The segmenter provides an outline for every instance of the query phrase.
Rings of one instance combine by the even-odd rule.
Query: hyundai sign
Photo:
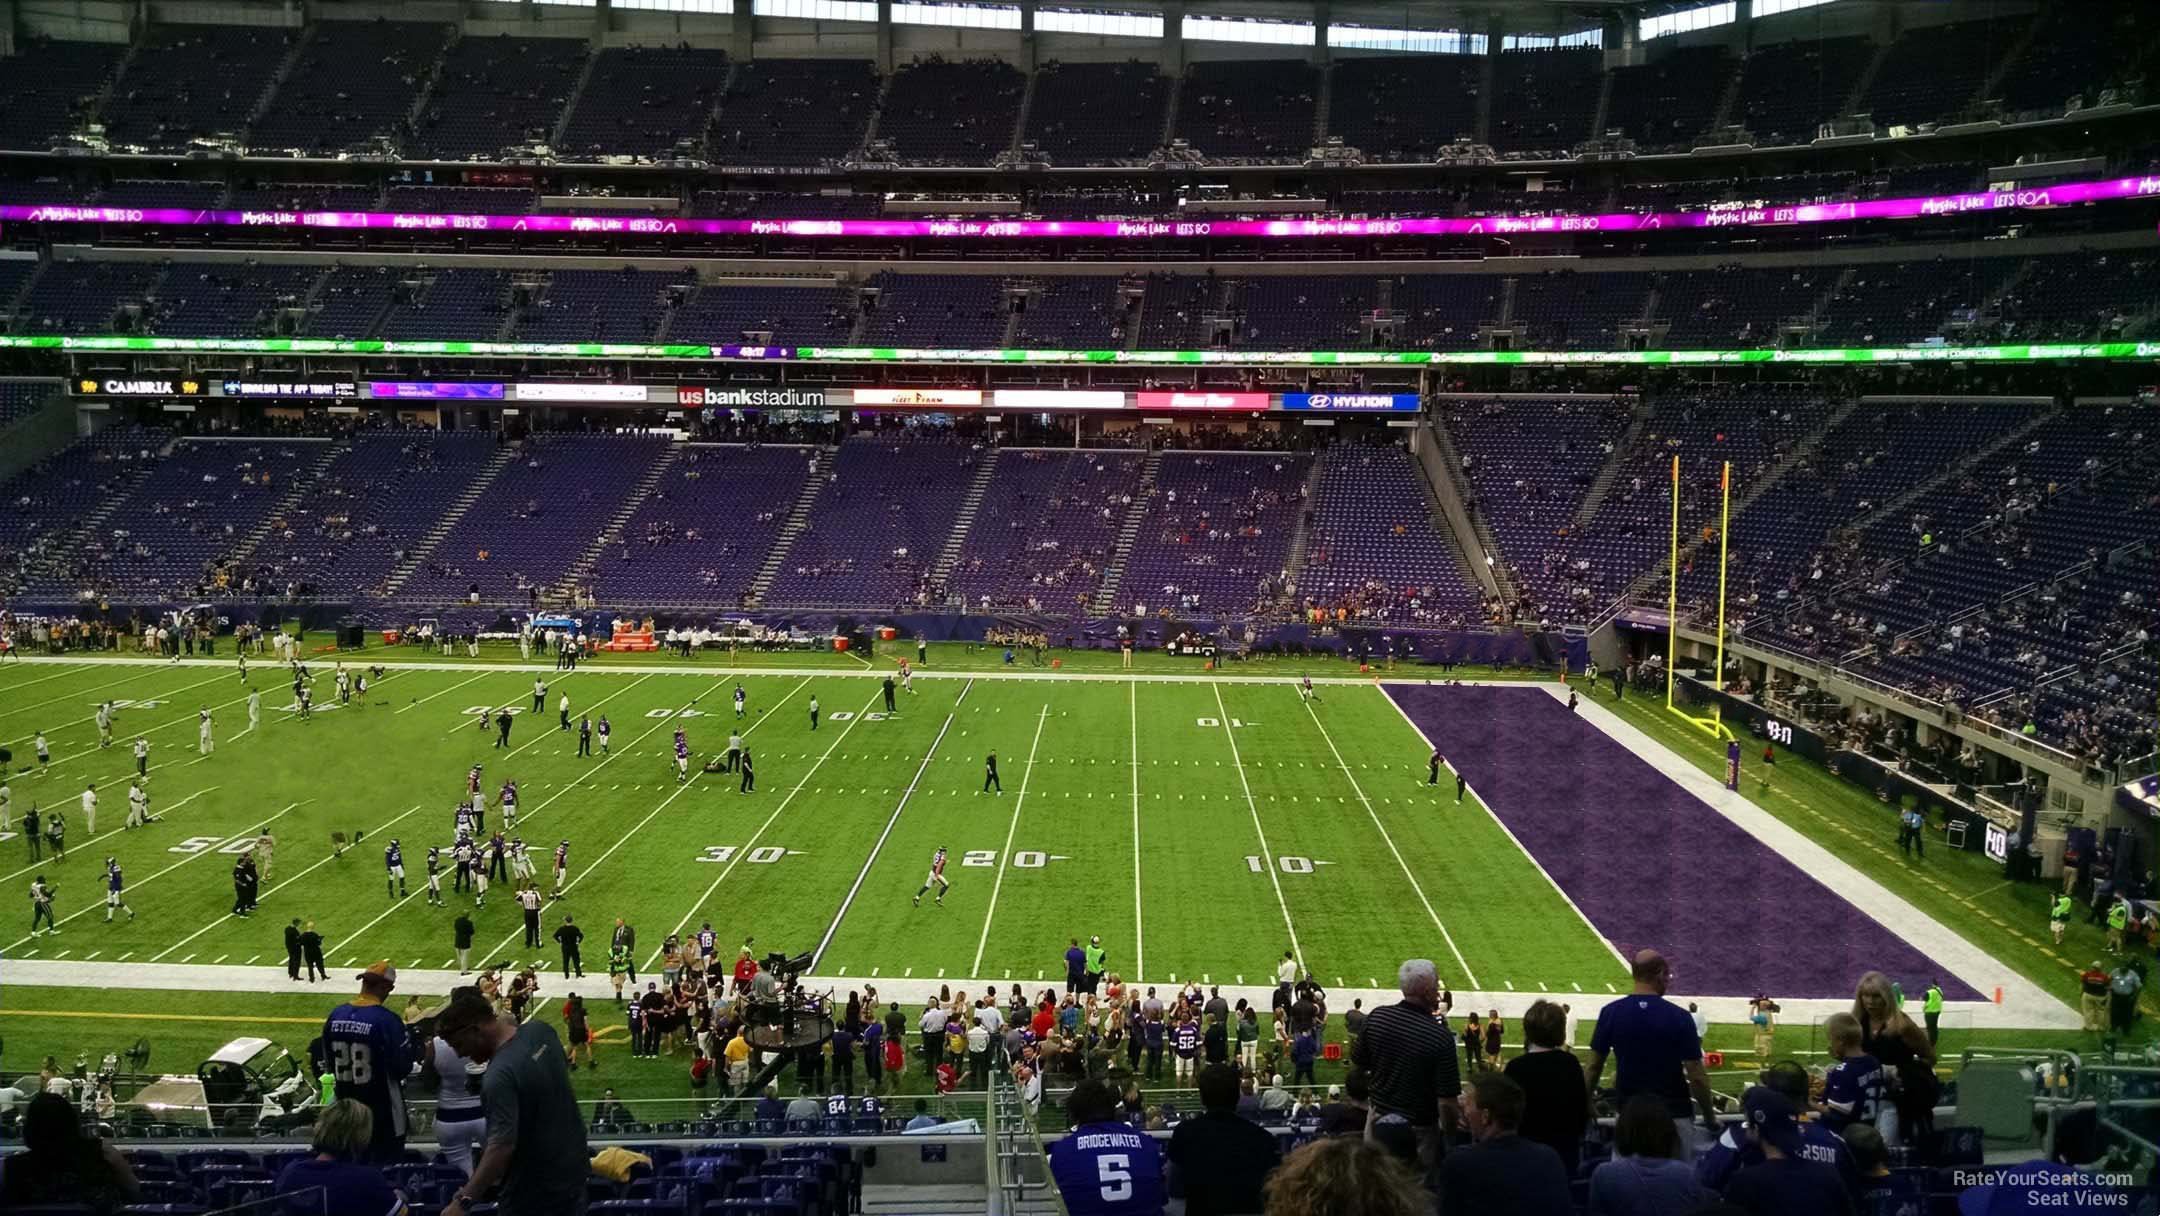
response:
[[[1422,408],[1419,394],[1361,393],[1283,393],[1280,399],[1281,410],[1341,413],[1380,413],[1415,414]]]

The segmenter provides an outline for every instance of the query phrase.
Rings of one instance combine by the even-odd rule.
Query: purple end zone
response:
[[[1864,971],[1881,969],[1916,999],[1932,976],[1951,999],[1981,1000],[1979,993],[1870,915],[1863,912],[1540,689],[1464,686],[1387,686],[1389,693],[1589,920],[1625,956],[1650,946],[1672,961],[1674,994],[1847,999]]]

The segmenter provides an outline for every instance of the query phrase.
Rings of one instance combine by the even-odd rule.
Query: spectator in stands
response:
[[[1716,1134],[1714,1106],[1702,1057],[1701,1044],[1687,1011],[1663,997],[1669,978],[1669,965],[1657,951],[1646,949],[1637,953],[1632,968],[1634,992],[1608,1004],[1601,1010],[1593,1036],[1588,1082],[1593,1093],[1602,1077],[1608,1056],[1618,1056],[1612,1096],[1621,1104],[1638,1092],[1652,1092],[1664,1099],[1678,1129],[1684,1150],[1691,1156],[1697,1144],[1696,1128],[1688,1116],[1691,1093],[1703,1121]]]
[[[441,1216],[463,1216],[500,1181],[497,1211],[503,1216],[577,1216],[585,1210],[589,1155],[584,1128],[570,1080],[567,1055],[557,1031],[538,1018],[513,1027],[481,995],[461,990],[437,1017],[437,1033],[463,1057],[488,1066],[481,1088],[488,1126],[488,1144],[471,1178],[444,1207]]]
[[[1773,1064],[1761,1074],[1761,1085],[1780,1093],[1800,1113],[1798,1120],[1803,1157],[1832,1164],[1849,1189],[1857,1190],[1859,1184],[1854,1155],[1844,1140],[1808,1112],[1811,1078],[1807,1068],[1790,1059]],[[1758,1146],[1749,1139],[1745,1125],[1727,1125],[1696,1163],[1696,1179],[1709,1191],[1722,1192],[1739,1171],[1764,1159]]]
[[[1372,1010],[1356,1043],[1353,1064],[1368,1075],[1374,1116],[1399,1115],[1411,1125],[1417,1140],[1420,1165],[1429,1184],[1439,1163],[1442,1133],[1455,1125],[1461,1084],[1453,1034],[1437,1015],[1441,991],[1435,965],[1427,959],[1412,959],[1399,968],[1400,1002]]]
[[[140,1198],[140,1187],[128,1163],[109,1142],[84,1134],[77,1110],[65,1097],[47,1091],[32,1098],[24,1108],[19,1129],[24,1149],[0,1163],[0,1208],[43,1204],[81,1204],[98,1213],[109,1213]]]
[[[1525,1139],[1518,1134],[1525,1099],[1521,1087],[1500,1073],[1486,1072],[1472,1080],[1463,1109],[1474,1143],[1450,1153],[1439,1167],[1440,1216],[1505,1213],[1509,1216],[1571,1216],[1574,1210],[1566,1172],[1557,1154],[1547,1146]]]
[[[1692,1164],[1678,1159],[1679,1139],[1662,1100],[1649,1093],[1638,1093],[1623,1106],[1615,1125],[1614,1157],[1598,1166],[1590,1180],[1588,1211],[1592,1216],[1659,1216],[1663,1213],[1689,1211],[1714,1197],[1696,1181]]]
[[[1325,1137],[1311,1141],[1290,1154],[1268,1179],[1265,1189],[1265,1209],[1269,1216],[1420,1216],[1430,1211],[1429,1197],[1417,1184],[1408,1167],[1394,1159],[1376,1145],[1351,1137]]]
[[[1741,1170],[1728,1185],[1724,1194],[1730,1203],[1754,1216],[1850,1216],[1855,1211],[1849,1191],[1833,1167],[1801,1156],[1803,1142],[1797,1120],[1798,1110],[1788,1097],[1766,1086],[1757,1085],[1746,1091],[1742,1103],[1749,1141],[1761,1152],[1764,1160]]]
[[[1262,1184],[1282,1159],[1274,1135],[1238,1115],[1236,1109],[1239,1093],[1238,1075],[1230,1065],[1213,1065],[1199,1071],[1197,1083],[1205,1113],[1181,1121],[1172,1134],[1166,1154],[1186,1197],[1186,1216],[1225,1216],[1263,1211]]]
[[[1564,1049],[1565,1019],[1560,1005],[1540,999],[1524,1013],[1521,1024],[1527,1050],[1506,1064],[1504,1074],[1521,1086],[1526,1097],[1519,1135],[1554,1149],[1572,1178],[1579,1160],[1583,1136],[1590,1115],[1589,1098],[1579,1059]]]
[[[1922,1027],[1900,1009],[1887,976],[1873,970],[1861,976],[1851,1013],[1861,1024],[1861,1051],[1875,1059],[1885,1072],[1895,1076],[1894,1100],[1877,1119],[1877,1126],[1891,1144],[1916,1143],[1932,1127],[1933,1109],[1940,1088],[1934,1073],[1936,1050]]]
[[[929,1113],[927,1100],[918,1098],[913,1105],[914,1114],[903,1127],[905,1131],[914,1132],[937,1126],[940,1120]]]
[[[323,1109],[317,1117],[311,1142],[312,1156],[291,1163],[279,1174],[275,1190],[285,1197],[283,1211],[298,1216],[401,1216],[407,1211],[402,1195],[385,1178],[380,1168],[366,1163],[373,1130],[373,1114],[365,1104],[344,1098]]]

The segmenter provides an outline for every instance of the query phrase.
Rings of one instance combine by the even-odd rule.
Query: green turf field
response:
[[[430,908],[421,893],[427,845],[448,845],[467,766],[485,764],[487,790],[514,776],[523,791],[520,824],[544,886],[555,842],[572,842],[567,897],[544,912],[546,933],[568,912],[588,928],[587,969],[598,972],[613,917],[636,924],[646,964],[667,932],[711,921],[727,952],[750,936],[759,950],[817,951],[819,975],[1034,979],[1056,974],[1069,937],[1100,934],[1114,970],[1147,981],[1263,982],[1288,948],[1324,983],[1382,987],[1406,952],[1431,954],[1456,988],[1611,992],[1624,978],[1617,958],[1485,813],[1425,784],[1425,748],[1377,689],[1333,685],[1309,708],[1287,682],[1109,682],[1105,681],[921,679],[886,717],[876,675],[846,656],[820,656],[830,675],[742,674],[758,789],[745,795],[732,775],[701,774],[678,786],[669,756],[673,728],[685,727],[699,760],[723,750],[736,678],[712,658],[710,674],[672,674],[614,662],[548,678],[547,713],[520,715],[507,750],[474,724],[478,706],[531,707],[529,671],[394,671],[352,706],[334,706],[327,659],[318,661],[314,720],[295,719],[281,669],[258,661],[252,680],[265,691],[261,728],[246,731],[246,685],[230,665],[12,665],[0,673],[0,744],[13,750],[15,815],[33,801],[68,814],[69,859],[32,862],[21,839],[0,839],[0,883],[24,887],[36,872],[59,885],[60,935],[28,938],[27,910],[0,947],[9,957],[180,963],[277,963],[288,918],[315,920],[335,971],[385,956],[402,966],[444,967],[455,908]],[[474,962],[552,961],[554,950],[522,947],[519,911],[500,884],[480,911]],[[265,826],[279,841],[255,917],[230,916],[232,859]],[[554,722],[554,698],[566,691],[575,713],[607,714],[615,726],[611,756],[582,759]],[[122,831],[133,737],[150,739],[154,826]],[[102,858],[120,860],[138,919],[104,924]],[[952,851],[946,901],[911,904],[937,847]],[[386,892],[382,845],[403,842],[409,896]],[[99,750],[92,714],[107,697],[121,703],[113,747]],[[217,715],[215,751],[197,755],[194,719],[205,704]],[[102,792],[96,837],[81,823],[78,798],[88,781]],[[44,729],[54,749],[49,773],[35,773],[29,736]],[[1004,793],[982,793],[984,757],[997,752]],[[332,859],[335,832],[365,832],[365,844]],[[824,721],[812,731],[807,702],[816,695]],[[999,654],[954,655],[995,666]]]

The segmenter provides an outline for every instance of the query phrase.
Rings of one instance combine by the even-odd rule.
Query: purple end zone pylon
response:
[[[1647,946],[1662,951],[1673,964],[1673,994],[1747,997],[1763,991],[1775,998],[1849,998],[1863,972],[1881,969],[1915,999],[1933,977],[1951,1000],[1983,1000],[1980,993],[1887,927],[1757,839],[1541,689],[1526,687],[1389,685],[1386,690],[1604,937],[1626,957]]]

